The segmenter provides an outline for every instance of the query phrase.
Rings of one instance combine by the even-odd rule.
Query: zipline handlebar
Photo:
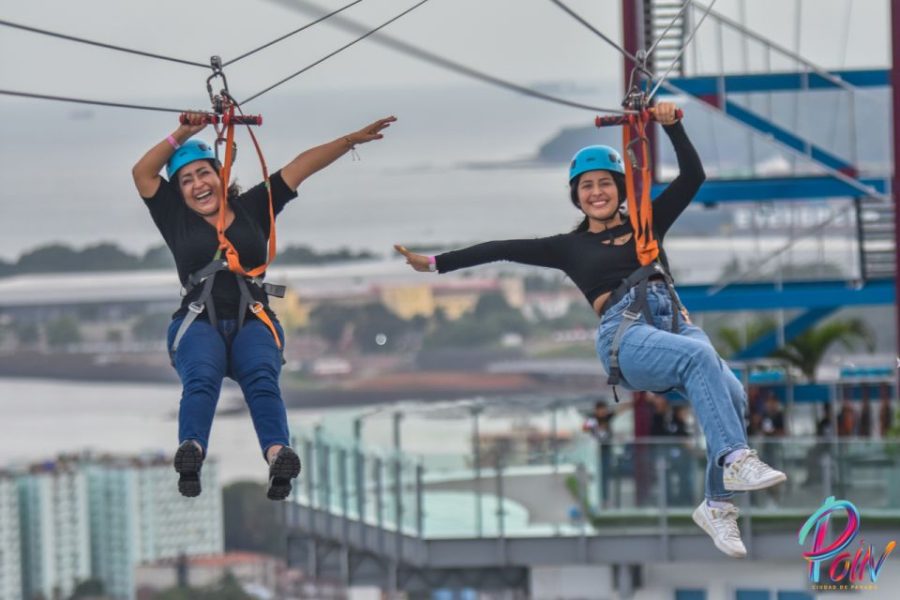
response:
[[[596,116],[595,123],[596,127],[602,127],[624,125],[628,123],[630,115],[615,115],[611,116]],[[678,120],[683,119],[683,112],[681,109],[677,109],[675,113]],[[650,108],[649,112],[650,120],[655,121],[656,119],[654,110]]]
[[[240,125],[262,125],[263,120],[262,115],[234,115],[230,117],[228,114],[219,115],[210,113],[204,113],[204,124],[212,124],[217,125],[221,123],[227,126],[231,124]],[[180,124],[189,124],[189,118],[186,113],[182,113],[179,118]]]

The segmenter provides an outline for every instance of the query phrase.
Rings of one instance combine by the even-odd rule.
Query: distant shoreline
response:
[[[397,381],[395,385],[386,384],[382,381],[369,385],[363,380],[353,387],[339,386],[316,388],[293,388],[288,384],[281,389],[287,408],[332,408],[383,404],[408,400],[435,402],[462,398],[500,396],[527,393],[589,392],[598,389],[592,385],[562,385],[558,382],[549,385],[531,377],[481,373],[473,373],[470,385],[445,385],[446,372],[422,372],[423,381],[416,385],[410,385],[404,381]],[[121,362],[98,364],[97,355],[75,354],[45,354],[29,352],[0,355],[0,378],[21,379],[33,379],[103,384],[154,384],[179,386],[179,380],[173,368],[162,358],[156,359],[149,358],[145,364]],[[598,384],[601,375],[598,369]]]

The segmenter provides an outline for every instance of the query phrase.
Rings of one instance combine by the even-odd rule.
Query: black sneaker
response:
[[[272,500],[284,500],[290,493],[292,489],[291,480],[297,477],[301,470],[301,465],[299,457],[292,448],[285,446],[280,449],[271,463],[269,469],[269,485],[267,497]]]
[[[178,488],[180,493],[186,497],[195,497],[200,495],[201,491],[200,473],[203,460],[203,453],[196,443],[191,440],[187,440],[180,445],[175,455],[174,462],[174,468],[179,474]]]

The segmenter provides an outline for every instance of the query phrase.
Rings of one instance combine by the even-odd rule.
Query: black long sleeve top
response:
[[[641,266],[638,260],[633,234],[627,244],[613,245],[613,240],[633,231],[629,220],[623,224],[598,233],[588,231],[564,233],[544,238],[492,241],[445,253],[436,256],[437,271],[443,273],[481,264],[503,260],[525,264],[561,269],[575,283],[591,305],[601,294],[614,290],[624,278]],[[668,267],[662,244],[664,236],[676,219],[688,205],[706,178],[699,156],[689,140],[681,122],[663,128],[674,146],[680,173],[653,202],[653,224],[660,247],[660,259]]]

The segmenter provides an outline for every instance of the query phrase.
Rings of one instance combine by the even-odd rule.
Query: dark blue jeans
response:
[[[238,332],[236,320],[220,320],[216,329],[207,321],[198,319],[192,323],[181,340],[174,359],[174,365],[183,385],[179,414],[179,443],[194,439],[202,446],[205,456],[208,446],[210,432],[223,380],[227,375],[239,384],[244,394],[264,457],[267,449],[276,444],[289,446],[289,433],[285,406],[279,389],[279,379],[282,363],[282,355],[266,325],[257,319],[249,317]],[[168,330],[167,345],[170,350],[182,319],[178,318],[171,323]],[[283,344],[284,332],[276,321],[276,327]]]

